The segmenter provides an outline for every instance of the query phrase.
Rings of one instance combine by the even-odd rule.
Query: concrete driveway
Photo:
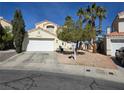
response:
[[[58,63],[57,60],[56,56],[54,52],[23,52],[25,53],[18,54],[8,59],[3,62],[0,63],[0,66],[3,67],[19,68],[30,67],[31,66],[36,67],[39,66],[37,67],[41,66],[42,68],[42,65],[47,64],[54,64],[54,65]]]

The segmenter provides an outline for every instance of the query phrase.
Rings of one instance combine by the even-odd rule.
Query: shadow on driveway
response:
[[[111,58],[115,64],[119,66],[124,68],[124,64],[123,66],[120,64],[122,63],[117,60],[116,59],[115,57],[111,57]]]
[[[73,51],[63,51],[63,54],[68,55],[73,54]],[[83,52],[79,52],[78,50],[77,55],[84,55],[86,53]],[[57,51],[55,52],[59,53],[61,52]]]

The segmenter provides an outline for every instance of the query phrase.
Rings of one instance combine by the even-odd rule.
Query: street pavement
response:
[[[0,89],[124,89],[124,74],[119,71],[121,70],[109,69],[105,69],[101,68],[91,67],[76,65],[70,65],[60,64],[58,61],[54,52],[23,52],[25,53],[18,54],[8,59],[3,62],[0,62]]]
[[[39,71],[35,71],[13,70],[0,70],[0,89],[3,90],[123,90],[124,88],[124,84],[115,82],[108,81],[99,79],[82,76],[78,76],[63,74],[55,73],[43,72]]]

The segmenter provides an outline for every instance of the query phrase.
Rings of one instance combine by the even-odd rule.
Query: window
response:
[[[111,42],[118,43],[124,43],[124,39],[112,39]]]
[[[54,26],[50,25],[49,25],[45,28],[53,28],[54,30]]]
[[[54,31],[54,26],[53,25],[49,25],[45,27],[47,28],[46,29],[49,31]]]

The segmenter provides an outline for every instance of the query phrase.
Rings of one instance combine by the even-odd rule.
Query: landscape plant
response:
[[[77,12],[77,16],[79,17],[77,21],[75,22],[72,18],[71,16],[67,16],[65,19],[64,25],[60,27],[59,28],[57,32],[57,37],[61,40],[68,42],[72,42],[76,44],[76,46],[74,50],[77,51],[77,46],[79,42],[81,43],[83,41],[90,41],[93,48],[93,53],[94,53],[98,52],[96,50],[96,38],[97,32],[101,33],[102,31],[102,21],[105,17],[106,16],[106,12],[105,8],[104,8],[100,6],[97,6],[94,2],[92,5],[88,6],[85,8],[80,8]],[[97,30],[96,22],[97,18],[99,21],[99,27]]]
[[[21,53],[22,51],[22,44],[24,39],[25,33],[25,25],[21,11],[22,10],[16,10],[14,16],[13,21],[12,19],[12,23],[13,29],[12,30],[14,38],[14,45],[16,49],[17,54],[18,53]]]
[[[1,23],[0,26],[0,50],[4,50],[13,48],[13,35],[10,28],[8,27],[2,27]]]

